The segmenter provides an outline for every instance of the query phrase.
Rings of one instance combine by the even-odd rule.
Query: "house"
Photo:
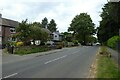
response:
[[[16,34],[16,30],[15,29],[18,25],[19,27],[19,22],[17,21],[12,20],[4,18],[3,19],[1,13],[0,16],[0,48],[5,46],[6,42],[9,41],[15,41],[15,38],[9,37],[12,36],[14,34]],[[43,32],[44,31],[47,32],[49,34],[50,38],[50,39],[47,41],[51,43],[52,42],[53,43],[55,41],[62,41],[62,37],[63,35],[58,32],[60,31],[53,32],[53,33],[49,30],[46,28],[41,28]],[[36,40],[35,44],[36,42],[36,45],[40,45],[41,41],[40,40]]]
[[[54,32],[52,33],[53,37],[52,41],[62,41],[63,34],[59,33],[59,31]]]
[[[4,18],[3,19],[1,13],[0,15],[0,47],[4,47],[6,42],[9,40],[12,40],[12,38],[10,38],[10,36],[16,33],[15,28],[15,27],[19,26],[19,22],[12,20]]]
[[[47,40],[47,44],[53,44],[55,42],[59,42],[63,40],[63,34],[59,33],[59,31],[57,31],[50,34],[51,39],[48,41]]]
[[[41,28],[41,30],[47,32],[48,33],[50,38],[45,44],[54,44],[52,43],[62,41],[63,38],[63,34],[59,33],[59,31],[54,32],[52,33],[49,29],[45,28]],[[36,40],[35,43],[36,45],[40,45],[41,43],[41,41],[40,40]],[[33,44],[33,42],[30,43]]]

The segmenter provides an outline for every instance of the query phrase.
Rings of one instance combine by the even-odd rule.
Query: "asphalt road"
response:
[[[77,47],[66,49],[61,49],[61,51],[57,52],[56,53],[42,56],[36,56],[32,58],[23,60],[21,61],[16,61],[12,63],[3,64],[2,67],[2,78],[86,78],[88,76],[90,67],[95,57],[96,52],[97,54],[98,47],[96,46],[84,46],[82,47]]]

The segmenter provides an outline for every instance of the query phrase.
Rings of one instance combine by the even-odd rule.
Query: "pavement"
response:
[[[120,55],[119,57],[120,53],[117,53],[119,52],[110,48],[108,48],[108,50],[111,54],[113,59],[120,65]]]
[[[90,67],[94,59],[99,47],[97,46],[85,46],[81,47],[77,47],[67,48],[56,50],[51,51],[42,53],[43,54],[45,55],[41,56],[41,53],[40,53],[32,54],[23,56],[13,55],[15,56],[11,55],[9,57],[5,55],[3,56],[2,73],[2,78],[87,78],[89,73]],[[10,60],[11,59],[13,60]]]

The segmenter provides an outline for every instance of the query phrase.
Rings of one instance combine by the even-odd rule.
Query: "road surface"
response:
[[[41,56],[36,56],[28,59],[17,61],[11,63],[7,63],[5,65],[3,61],[2,69],[3,73],[2,74],[2,78],[87,78],[89,73],[90,67],[93,61],[98,50],[98,47],[96,46],[84,46],[82,47],[75,47],[63,49],[60,50],[62,51],[55,52],[57,53]]]

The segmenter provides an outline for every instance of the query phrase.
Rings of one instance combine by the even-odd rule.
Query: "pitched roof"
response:
[[[3,18],[1,18],[0,23],[0,25],[11,27],[15,27],[19,26],[19,22],[17,21],[12,20]]]
[[[42,28],[40,29],[48,33],[49,34],[53,33],[48,29],[46,28]]]
[[[55,31],[57,32],[52,32],[58,35],[64,35],[58,32],[60,31]]]

